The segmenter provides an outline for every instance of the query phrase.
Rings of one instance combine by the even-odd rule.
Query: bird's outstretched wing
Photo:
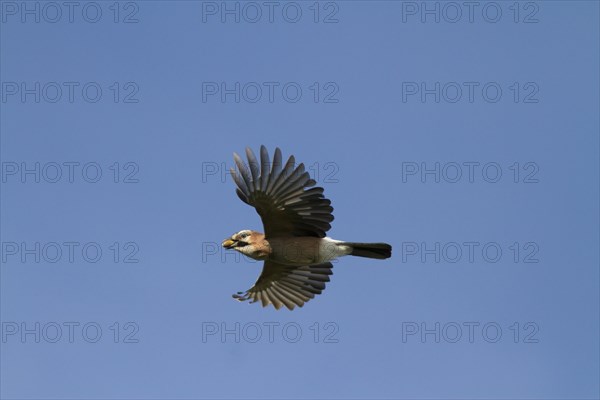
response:
[[[321,293],[325,288],[325,282],[329,282],[329,275],[332,275],[332,264],[328,262],[315,265],[298,267],[286,266],[266,260],[262,272],[254,286],[245,292],[239,292],[232,297],[240,301],[252,300],[249,303],[260,302],[265,307],[272,303],[277,310],[284,306],[291,310],[297,306],[301,307],[316,295]]]
[[[316,183],[305,170],[303,163],[295,166],[295,158],[291,155],[285,165],[282,164],[282,157],[280,149],[276,148],[272,162],[264,145],[260,147],[260,164],[251,149],[246,147],[246,154],[249,162],[247,166],[235,152],[234,158],[238,171],[232,168],[231,173],[237,186],[236,191],[241,200],[255,208],[262,220],[265,231],[266,238],[277,236],[303,236],[324,237],[326,232],[331,228],[330,222],[334,219],[330,200],[324,198],[322,187],[313,187]]]

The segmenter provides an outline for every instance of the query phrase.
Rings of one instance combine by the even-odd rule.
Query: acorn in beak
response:
[[[238,242],[232,239],[233,238],[228,238],[222,242],[222,246],[227,249],[231,249],[234,248],[237,243]]]

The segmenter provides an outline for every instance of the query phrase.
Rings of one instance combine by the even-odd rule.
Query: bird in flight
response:
[[[262,272],[255,284],[249,290],[232,295],[239,301],[261,302],[263,307],[272,304],[277,310],[284,306],[291,310],[300,307],[325,289],[325,282],[329,282],[333,267],[331,260],[347,255],[379,259],[391,258],[391,245],[384,243],[369,243],[347,242],[332,239],[325,236],[333,219],[331,201],[324,197],[322,187],[313,187],[316,183],[305,170],[303,163],[295,166],[295,157],[291,155],[284,165],[281,151],[277,147],[272,162],[265,146],[260,147],[260,163],[250,148],[245,148],[248,161],[246,166],[238,154],[234,153],[234,160],[238,171],[231,167],[231,174],[237,186],[236,193],[242,201],[254,207],[261,218],[264,228],[264,233],[252,230],[242,230],[223,241],[222,246],[227,249],[233,249],[254,260],[265,260]]]

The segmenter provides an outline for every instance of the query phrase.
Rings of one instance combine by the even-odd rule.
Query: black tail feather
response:
[[[344,245],[349,245],[352,249],[350,255],[355,256],[378,259],[386,259],[391,257],[392,246],[386,243],[361,243],[345,242]]]

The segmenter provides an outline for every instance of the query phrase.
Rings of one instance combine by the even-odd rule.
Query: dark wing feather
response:
[[[326,287],[325,282],[329,282],[333,266],[330,262],[316,265],[296,267],[282,265],[266,260],[262,272],[258,279],[252,288],[244,292],[239,292],[232,296],[239,301],[261,302],[263,307],[272,304],[277,310],[284,306],[292,311],[296,306],[301,307],[316,295],[321,293]]]
[[[304,164],[295,165],[295,158],[291,155],[283,167],[281,151],[277,148],[271,165],[266,147],[261,145],[260,154],[260,164],[250,148],[245,149],[249,165],[245,165],[240,156],[234,153],[234,160],[238,170],[231,169],[231,173],[237,186],[236,192],[242,201],[254,207],[260,216],[264,226],[266,238],[278,236],[302,236],[325,237],[327,231],[331,228],[330,224],[334,219],[330,200],[324,198],[322,187],[313,187],[316,183],[305,170]],[[274,295],[281,294],[275,290]]]

